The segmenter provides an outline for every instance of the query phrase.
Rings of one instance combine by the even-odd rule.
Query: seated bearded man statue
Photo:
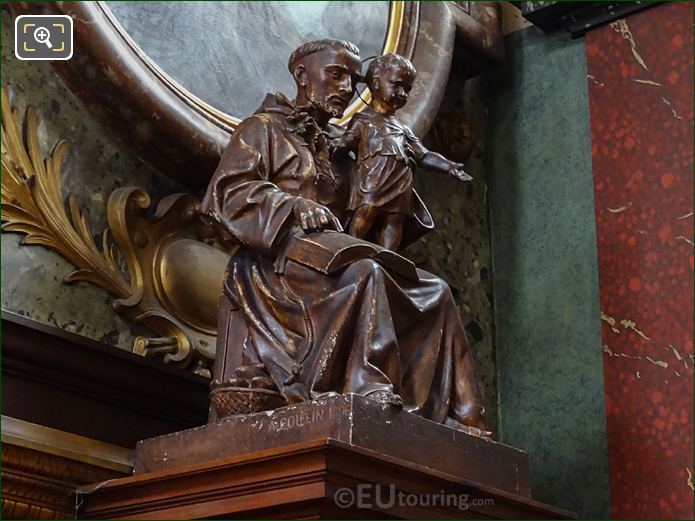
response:
[[[221,237],[240,245],[228,266],[219,310],[218,341],[212,388],[247,387],[275,390],[288,404],[310,400],[328,393],[355,393],[385,403],[401,406],[407,411],[450,426],[485,430],[486,424],[471,351],[449,286],[442,280],[413,266],[414,277],[407,277],[375,258],[355,258],[333,272],[311,255],[300,256],[287,254],[294,237],[329,238],[328,242],[318,240],[320,253],[344,239],[360,241],[341,233],[350,181],[331,166],[330,140],[338,130],[328,120],[341,116],[352,98],[362,65],[357,47],[346,41],[320,40],[301,45],[290,57],[289,68],[298,88],[294,102],[280,94],[268,95],[258,111],[239,125],[224,152],[203,200],[202,215]]]

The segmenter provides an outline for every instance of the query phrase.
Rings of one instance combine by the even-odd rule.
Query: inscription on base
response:
[[[310,425],[322,423],[333,418],[333,408],[323,406],[309,411],[302,411],[286,415],[280,418],[272,418],[267,429],[268,434],[273,433],[287,431],[295,429],[300,429]]]

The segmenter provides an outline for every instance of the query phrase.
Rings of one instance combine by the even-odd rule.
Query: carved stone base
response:
[[[222,457],[246,454],[316,439],[333,439],[355,446],[429,467],[523,496],[530,496],[528,455],[520,450],[464,433],[404,411],[398,407],[381,404],[358,395],[348,394],[334,396],[252,415],[231,417],[205,426],[141,441],[136,446],[135,473],[147,472],[215,460]]]
[[[544,505],[530,499],[528,461],[525,452],[436,424],[392,406],[384,406],[353,394],[285,407],[272,412],[230,418],[214,424],[140,442],[136,450],[136,472],[133,477],[115,480],[92,491],[85,490],[83,516],[87,518],[187,519],[210,518],[284,518],[351,519],[398,518],[403,519],[488,518],[509,519],[513,518],[556,519],[573,517],[571,513]]]

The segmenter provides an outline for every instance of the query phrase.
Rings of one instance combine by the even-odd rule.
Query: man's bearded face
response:
[[[343,48],[331,48],[311,54],[302,61],[307,74],[307,82],[305,86],[307,97],[311,105],[335,118],[341,117],[348,106],[355,92],[355,86],[360,76],[361,66],[361,59]]]

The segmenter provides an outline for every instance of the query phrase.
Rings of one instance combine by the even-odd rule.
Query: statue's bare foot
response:
[[[263,364],[254,364],[250,365],[239,366],[235,370],[235,372],[238,377],[250,380],[258,376],[263,376],[267,377],[269,376]]]
[[[312,399],[316,400],[329,398],[341,396],[339,395],[341,394],[334,391],[328,391],[326,392],[319,393],[313,392],[312,395]]]
[[[256,376],[251,379],[250,383],[250,387],[256,389],[277,390],[275,384],[271,378],[267,376]]]
[[[486,439],[492,439],[492,432],[487,430],[486,429],[464,424],[458,421],[453,418],[449,417],[445,421],[445,425],[447,426],[466,433]]]
[[[379,403],[386,404],[394,405],[398,407],[403,407],[403,401],[400,395],[384,390],[376,390],[368,393],[364,396]]]
[[[249,387],[250,383],[248,379],[244,378],[236,377],[232,377],[228,379],[225,382],[228,386],[244,388]]]
[[[286,400],[288,404],[301,403],[299,402],[309,401],[310,397],[303,383],[296,382],[285,386],[281,394]]]

